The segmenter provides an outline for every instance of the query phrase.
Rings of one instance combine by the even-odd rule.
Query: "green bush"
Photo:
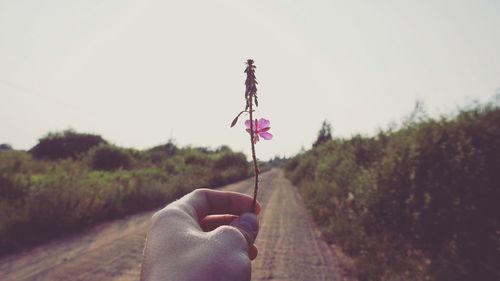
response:
[[[132,162],[132,158],[127,152],[120,148],[114,146],[106,145],[101,146],[97,147],[90,152],[91,158],[91,167],[96,170],[112,171],[118,169],[130,169]]]
[[[6,143],[2,143],[1,145],[0,143],[0,150],[13,150],[12,146],[10,144]]]
[[[243,179],[247,178],[249,175],[249,163],[248,163],[245,155],[241,153],[224,152],[214,160],[212,167],[211,178],[209,179],[209,183],[211,187],[216,187],[220,186]]]
[[[151,161],[156,164],[160,163],[165,160],[173,156],[177,153],[179,149],[177,147],[173,142],[174,141],[169,141],[169,142],[163,145],[156,146],[150,149],[146,152]]]
[[[151,151],[159,151],[155,149],[144,151],[125,150],[121,148],[107,145],[101,145],[93,148],[81,157],[47,161],[35,158],[29,153],[11,150],[0,150],[0,255],[9,253],[32,246],[65,233],[77,231],[100,221],[122,217],[136,212],[158,208],[199,187],[209,187],[213,183],[226,183],[245,177],[248,165],[244,156],[228,149],[213,151],[206,149],[162,147],[160,159],[151,158]]]
[[[298,185],[311,212],[321,226],[327,239],[339,243],[350,254],[356,258],[361,280],[498,280],[500,273],[500,215],[500,136],[500,109],[496,106],[488,105],[463,111],[452,118],[409,120],[404,127],[396,131],[381,132],[375,137],[356,136],[346,140],[333,140],[295,157],[286,164],[287,176]]]
[[[60,133],[50,133],[46,136],[40,139],[37,145],[30,149],[30,153],[37,159],[44,159],[53,160],[70,158],[74,159],[90,150],[92,147],[107,143],[103,138],[97,135],[77,133],[71,130],[67,130]]]

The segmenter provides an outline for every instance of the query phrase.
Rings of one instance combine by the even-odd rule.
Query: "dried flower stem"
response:
[[[258,184],[259,170],[255,152],[254,133],[254,127],[253,129],[254,124],[252,110],[252,102],[250,102],[249,109],[249,113],[251,122],[250,123],[250,138],[252,155],[254,171],[255,179],[254,192],[252,206],[252,212],[254,212],[255,214],[255,209],[258,190]]]
[[[255,75],[255,70],[256,66],[252,64],[255,62],[251,59],[247,59],[247,66],[245,70],[247,77],[245,82],[246,88],[245,94],[246,102],[246,108],[249,112],[250,122],[250,138],[255,179],[254,192],[253,200],[252,205],[252,211],[255,212],[255,208],[256,204],[258,189],[258,183],[259,171],[258,164],[255,151],[255,133],[253,114],[253,103],[255,100],[255,106],[258,106],[257,95],[257,89],[256,85],[257,83]]]
[[[232,128],[237,122],[242,113],[249,113],[250,121],[249,127],[247,124],[247,130],[250,134],[250,139],[255,180],[254,193],[251,211],[255,213],[256,202],[257,198],[258,188],[259,169],[255,149],[255,144],[259,139],[259,135],[265,139],[271,139],[272,135],[266,131],[271,128],[267,126],[259,129],[259,125],[257,123],[257,119],[253,120],[253,104],[255,101],[255,106],[258,107],[257,88],[257,83],[255,75],[255,67],[253,59],[247,59],[247,66],[245,70],[246,75],[247,75],[245,83],[246,87],[245,94],[246,105],[244,110],[239,113],[232,121],[231,126]],[[268,120],[263,118],[258,122],[264,121],[264,124],[269,124]]]

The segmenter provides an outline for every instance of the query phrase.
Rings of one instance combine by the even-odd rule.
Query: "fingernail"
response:
[[[244,213],[238,218],[233,221],[230,225],[237,228],[244,236],[247,241],[249,246],[250,246],[254,243],[258,233],[259,229],[259,223],[257,217],[254,213]]]
[[[258,232],[259,228],[259,225],[257,217],[254,213],[245,213],[241,215],[239,219],[241,225],[243,225],[249,230],[255,233]]]

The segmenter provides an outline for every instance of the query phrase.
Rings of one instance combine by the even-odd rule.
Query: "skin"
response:
[[[194,281],[198,280],[213,281],[238,281],[251,279],[251,260],[256,258],[258,251],[254,244],[258,231],[258,219],[256,215],[260,212],[261,206],[257,203],[255,213],[248,213],[252,204],[252,198],[244,194],[206,189],[197,189],[167,206],[153,215],[150,228],[147,235],[141,272],[141,281],[175,280],[180,281]]]

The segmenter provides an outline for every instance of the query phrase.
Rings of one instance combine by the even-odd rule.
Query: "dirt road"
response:
[[[261,228],[256,244],[259,249],[259,256],[252,264],[252,280],[305,280],[309,281],[324,280],[354,280],[346,267],[345,257],[337,251],[333,251],[320,237],[311,220],[297,191],[283,175],[281,170],[275,169],[261,175],[259,199],[263,206],[263,211],[260,216]],[[148,212],[99,225],[81,234],[51,242],[22,253],[0,259],[0,280],[112,280],[138,280],[144,240],[147,230],[150,217],[152,213]],[[222,189],[252,194],[253,185],[252,179],[229,185]]]

